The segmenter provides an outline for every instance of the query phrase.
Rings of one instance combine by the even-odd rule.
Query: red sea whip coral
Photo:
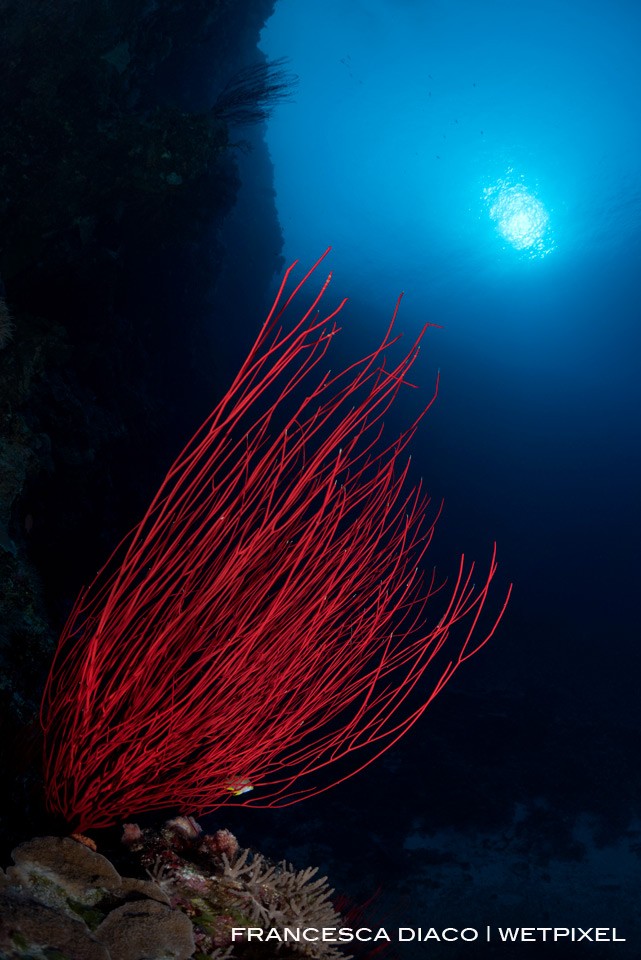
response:
[[[494,554],[482,585],[473,588],[473,566],[462,561],[447,597],[433,577],[425,584],[418,567],[432,536],[435,520],[425,521],[428,501],[419,488],[406,489],[409,459],[399,462],[419,420],[392,441],[385,438],[383,420],[406,381],[424,331],[401,361],[389,363],[397,306],[384,340],[372,353],[338,373],[324,372],[325,354],[337,330],[335,319],[344,302],[322,319],[318,309],[331,275],[300,320],[287,320],[322,258],[288,294],[289,268],[258,339],[225,396],[175,461],[145,515],[78,599],[64,629],[45,690],[41,715],[44,737],[47,804],[77,830],[107,826],[141,811],[173,807],[196,816],[231,801],[281,807],[327,789],[323,768],[342,760],[330,779],[334,784],[360,770],[398,740],[418,719],[459,666],[489,640],[504,609],[478,639],[474,634],[496,567]],[[425,625],[427,603],[436,607],[435,624]]]

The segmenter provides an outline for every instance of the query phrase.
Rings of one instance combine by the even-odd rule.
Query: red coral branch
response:
[[[317,371],[337,330],[335,318],[345,301],[321,320],[317,310],[332,274],[301,318],[288,330],[283,318],[323,257],[287,296],[290,267],[256,343],[224,398],[177,458],[146,513],[76,603],[62,635],[42,703],[48,805],[79,830],[105,826],[144,810],[174,807],[196,816],[217,807],[251,785],[254,792],[241,801],[266,806],[285,805],[327,789],[316,775],[329,764],[353,754],[332,782],[351,776],[396,742],[417,720],[458,667],[490,639],[506,604],[479,641],[472,638],[496,569],[495,552],[481,589],[472,584],[473,567],[461,559],[456,582],[435,626],[424,626],[425,607],[439,589],[433,577],[426,587],[418,569],[435,527],[425,519],[428,500],[419,489],[405,490],[409,464],[398,463],[421,417],[391,443],[383,440],[383,420],[414,364],[424,330],[407,355],[390,368],[388,357],[396,311],[380,347],[336,375]],[[435,660],[457,624],[463,629],[445,660]]]

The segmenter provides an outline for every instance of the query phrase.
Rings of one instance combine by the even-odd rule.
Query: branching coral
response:
[[[494,554],[487,574],[475,590],[472,566],[462,561],[447,599],[433,577],[425,586],[418,567],[431,539],[435,520],[426,522],[428,501],[419,488],[406,490],[409,462],[399,463],[419,421],[391,440],[384,438],[383,420],[408,379],[423,333],[401,360],[389,365],[396,311],[381,345],[340,373],[320,372],[337,329],[335,318],[343,303],[321,320],[317,311],[330,278],[294,324],[287,318],[318,263],[287,295],[288,272],[255,344],[228,392],[173,464],[147,512],[88,589],[82,592],[65,627],[47,684],[42,713],[48,805],[79,829],[105,826],[143,810],[177,807],[185,814],[199,814],[230,801],[277,807],[325,790],[321,774],[325,767],[345,759],[332,781],[337,782],[367,765],[395,742],[417,721],[446,682],[491,636],[505,606],[477,639],[475,632],[496,567]],[[425,607],[436,602],[433,625],[425,624]]]
[[[222,883],[252,924],[266,928],[301,927],[306,925],[318,927],[335,927],[340,925],[340,918],[330,899],[334,891],[328,885],[326,877],[315,878],[319,869],[312,867],[298,871],[284,860],[278,864],[271,864],[260,854],[245,849],[231,862],[224,856]]]
[[[273,929],[338,928],[344,922],[331,900],[333,894],[326,877],[318,877],[318,868],[310,867],[299,871],[285,861],[275,864],[257,852],[240,848],[229,831],[221,830],[212,835],[184,830],[179,818],[168,822],[160,832],[127,825],[122,841],[139,859],[174,907],[187,914],[193,923],[195,941],[200,953],[210,956],[210,951],[230,949],[229,956],[253,955],[244,938],[232,938],[232,929],[252,927],[268,931]],[[300,955],[318,960],[346,960],[346,953],[327,942],[301,940],[278,944],[277,948],[283,956]],[[231,837],[236,847],[231,856],[219,851],[220,843],[228,847]]]

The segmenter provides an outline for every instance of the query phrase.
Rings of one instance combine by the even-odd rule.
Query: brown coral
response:
[[[96,931],[96,937],[108,947],[111,957],[121,960],[142,960],[149,957],[169,956],[179,960],[188,960],[195,948],[192,923],[184,913],[154,901],[145,901],[123,905],[110,912]]]
[[[238,841],[234,835],[227,829],[221,829],[210,835],[204,835],[199,846],[199,850],[206,855],[212,858],[218,858],[222,861],[223,854],[230,861],[236,857],[240,849]]]
[[[141,960],[145,958],[170,956],[180,960],[187,960],[195,950],[193,927],[187,915],[171,905],[169,897],[153,882],[122,877],[108,859],[70,838],[41,837],[20,845],[13,853],[14,864],[0,879],[0,953],[3,958],[24,958],[42,955],[41,948],[48,948],[75,960]]]
[[[249,918],[248,926],[259,926],[266,930],[271,928],[330,927],[341,927],[341,918],[330,899],[334,891],[328,885],[327,877],[317,877],[318,868],[310,867],[298,871],[290,864],[285,861],[275,864],[271,863],[261,854],[244,849],[233,863],[224,858],[224,870],[220,882],[245,915]],[[345,954],[325,942],[293,943],[289,944],[294,951],[309,957],[326,959],[335,958],[344,960]]]
[[[222,829],[212,834],[202,834],[196,822],[190,819],[188,836],[171,821],[158,832],[150,829],[139,830],[135,825],[127,824],[123,838],[124,844],[139,855],[141,864],[167,895],[172,905],[183,911],[193,923],[195,939],[199,953],[218,958],[241,956],[246,945],[239,941],[232,944],[231,927],[293,928],[300,927],[339,927],[342,921],[331,900],[333,892],[325,877],[318,877],[318,868],[297,870],[288,862],[273,863],[259,853],[239,847],[238,842],[230,831]],[[344,951],[326,942],[292,942],[278,947],[281,957],[300,955],[317,960],[347,960]]]

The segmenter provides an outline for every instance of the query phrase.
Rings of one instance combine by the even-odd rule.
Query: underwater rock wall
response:
[[[224,222],[240,190],[237,135],[210,111],[217,94],[237,68],[258,59],[257,38],[275,0],[155,0],[113,0],[97,5],[90,0],[17,4],[0,0],[0,72],[4,109],[0,135],[0,643],[0,721],[5,783],[0,810],[0,835],[6,851],[24,836],[43,828],[38,704],[55,640],[80,586],[89,579],[139,514],[179,445],[209,410],[214,397],[216,290],[226,257]],[[262,225],[263,263],[255,283],[268,282],[279,261],[281,238],[274,210]],[[267,170],[259,135],[252,139],[263,176]]]

